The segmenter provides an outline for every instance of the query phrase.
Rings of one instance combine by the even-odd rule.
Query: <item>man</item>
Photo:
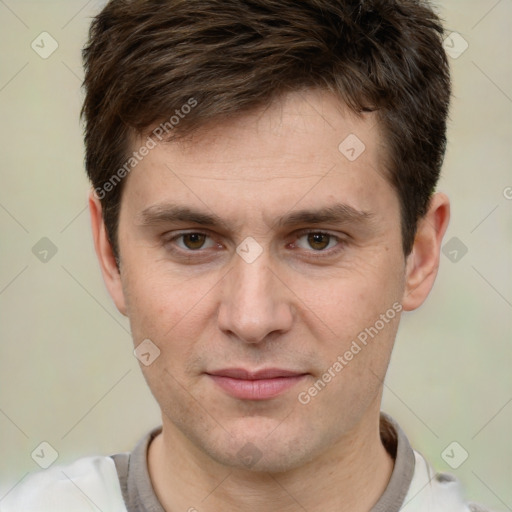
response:
[[[86,168],[93,185],[89,201],[95,245],[105,283],[119,311],[130,318],[135,350],[145,377],[162,411],[162,426],[149,433],[130,454],[90,457],[34,475],[15,489],[0,505],[2,511],[244,511],[482,511],[463,500],[454,477],[436,474],[422,456],[413,450],[396,422],[380,412],[383,383],[402,312],[417,309],[429,294],[437,272],[441,242],[449,220],[449,200],[435,190],[445,150],[450,81],[440,21],[425,1],[278,0],[111,0],[93,22],[84,55],[85,75]]]

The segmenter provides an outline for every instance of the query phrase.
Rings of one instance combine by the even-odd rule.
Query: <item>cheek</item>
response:
[[[382,249],[378,258],[366,260],[342,276],[319,288],[304,280],[303,287],[309,286],[309,296],[306,300],[306,305],[317,314],[311,316],[310,331],[320,318],[324,327],[318,345],[326,373],[319,377],[323,381],[329,381],[326,385],[326,391],[320,391],[317,403],[327,403],[334,408],[340,399],[355,410],[362,411],[377,394],[382,384],[389,361],[397,330],[401,309],[400,301],[403,288],[403,276],[400,265],[395,263],[402,261],[398,254],[391,256],[390,251]],[[322,382],[318,387],[322,389]]]
[[[182,352],[191,350],[194,345],[194,340],[198,340],[207,320],[213,313],[211,309],[211,297],[220,278],[205,274],[201,277],[191,278],[181,276],[158,264],[152,266],[145,262],[145,266],[127,264],[123,284],[132,331],[135,345],[148,337],[162,350],[170,351],[171,346],[175,356]],[[135,268],[144,268],[144,271],[136,271]]]
[[[394,262],[401,261],[398,255],[392,255],[384,249],[379,249],[373,257],[365,260],[352,261],[349,268],[333,271],[327,279],[314,279],[309,276],[303,275],[293,284],[293,289],[302,302],[316,317],[316,321],[321,321],[332,333],[344,338],[357,335],[361,330],[374,324],[393,304],[401,299],[404,286],[404,273],[401,265]]]

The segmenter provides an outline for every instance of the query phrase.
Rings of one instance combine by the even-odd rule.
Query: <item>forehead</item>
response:
[[[122,203],[128,202],[130,209],[141,211],[158,204],[169,202],[196,205],[237,216],[243,208],[254,215],[271,216],[278,213],[279,208],[304,207],[341,201],[349,206],[362,211],[371,210],[377,203],[391,200],[386,194],[376,198],[383,189],[394,194],[385,176],[384,158],[386,152],[374,113],[356,116],[333,95],[323,91],[310,90],[282,96],[267,108],[243,114],[238,117],[209,123],[196,131],[189,137],[166,143],[158,143],[130,174]],[[134,152],[145,140],[141,138],[132,144]]]

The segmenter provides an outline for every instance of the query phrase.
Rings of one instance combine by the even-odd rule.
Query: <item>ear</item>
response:
[[[437,193],[432,196],[427,213],[419,222],[412,250],[407,258],[404,294],[402,304],[405,311],[413,310],[419,307],[426,299],[435,281],[439,265],[442,240],[448,226],[450,215],[450,205],[448,197],[441,193]]]
[[[111,244],[107,234],[103,218],[101,202],[97,197],[93,190],[89,194],[89,207],[91,219],[92,231],[95,249],[99,262],[104,281],[108,291],[119,311],[126,316],[126,306],[120,274]]]

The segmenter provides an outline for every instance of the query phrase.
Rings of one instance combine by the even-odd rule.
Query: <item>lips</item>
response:
[[[304,375],[304,373],[281,369],[273,368],[264,369],[252,372],[241,368],[232,368],[228,369],[224,369],[216,371],[208,372],[211,375],[244,380],[256,380],[292,377],[300,375]]]
[[[213,381],[218,386],[225,392],[236,398],[244,400],[265,400],[277,397],[294,386],[308,374],[284,369],[272,368],[264,369],[256,371],[252,371],[241,368],[229,368],[208,372],[206,373]]]

